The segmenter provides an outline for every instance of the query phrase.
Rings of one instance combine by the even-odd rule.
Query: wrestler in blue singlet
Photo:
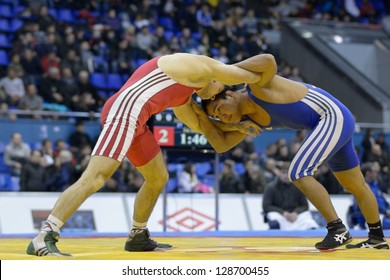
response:
[[[359,165],[359,160],[352,139],[355,125],[353,116],[346,106],[324,90],[308,84],[304,84],[308,89],[307,95],[302,99],[296,102],[285,104],[280,104],[270,103],[257,98],[252,94],[251,90],[247,86],[248,93],[251,99],[265,110],[271,117],[271,121],[268,127],[277,128],[302,129],[312,130],[299,149],[292,162],[289,169],[289,177],[291,181],[307,176],[312,176],[317,169],[324,163],[328,163],[332,171],[337,172],[351,169]]]

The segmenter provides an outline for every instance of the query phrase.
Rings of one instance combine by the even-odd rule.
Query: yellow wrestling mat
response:
[[[390,260],[390,250],[364,249],[347,249],[343,247],[330,251],[320,251],[314,248],[314,244],[322,238],[268,237],[159,237],[155,238],[159,243],[168,243],[173,245],[173,249],[148,252],[128,252],[123,249],[126,237],[69,238],[63,237],[58,244],[59,249],[65,253],[71,253],[73,257],[39,257],[27,255],[25,251],[31,239],[23,238],[0,238],[0,260],[7,260],[62,259],[83,260]],[[351,243],[356,243],[364,240],[355,238]]]

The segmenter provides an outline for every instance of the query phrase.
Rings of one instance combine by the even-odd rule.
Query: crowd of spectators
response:
[[[232,0],[209,1],[195,0],[93,1],[15,0],[0,4],[10,8],[10,14],[0,13],[0,21],[19,22],[18,29],[0,30],[10,42],[9,46],[2,48],[7,54],[8,63],[0,65],[0,109],[6,111],[10,109],[91,112],[98,112],[106,99],[117,90],[119,86],[97,84],[92,75],[99,73],[105,76],[115,74],[125,81],[138,66],[152,57],[177,52],[187,52],[207,55],[226,63],[233,63],[254,55],[265,52],[274,54],[279,64],[278,75],[298,81],[303,81],[298,68],[287,64],[279,57],[277,45],[273,44],[264,31],[278,31],[281,18],[287,17],[299,17],[323,20],[346,21],[367,24],[378,24],[384,16],[389,14],[389,1],[360,0],[354,1],[331,0],[325,1],[299,0],[238,1]],[[88,161],[94,140],[86,139],[81,127],[71,138],[57,141],[54,145],[49,141],[43,141],[42,149],[29,151],[29,156],[24,159],[25,167],[13,171],[20,179],[22,190],[37,190],[61,191],[72,183],[82,172]],[[282,138],[260,153],[254,149],[253,140],[249,137],[226,155],[221,180],[221,192],[250,193],[263,193],[266,185],[274,180],[282,163],[291,159],[306,135],[301,131],[291,143]],[[125,161],[101,191],[137,191],[144,181],[130,162]],[[371,156],[369,160],[366,154],[362,155],[363,161],[379,161],[382,167],[381,179],[389,187],[389,163],[387,146],[382,136],[378,136],[378,143],[373,144],[371,135],[369,149],[363,144],[363,151]],[[325,164],[317,173],[318,180],[324,183],[331,194],[345,193]],[[238,174],[234,172],[236,163],[242,163],[245,169]],[[7,162],[12,169],[20,164]],[[26,176],[34,176],[33,181],[26,180]],[[16,119],[14,114],[7,114],[8,118]],[[381,156],[386,153],[386,160]]]
[[[20,25],[16,30],[2,31],[10,41],[10,45],[6,49],[9,63],[1,66],[0,99],[3,108],[7,107],[34,110],[79,111],[85,112],[98,111],[106,98],[117,90],[117,86],[100,88],[92,83],[90,75],[96,72],[108,74],[120,74],[123,82],[140,64],[153,57],[176,52],[188,52],[208,55],[226,63],[233,63],[262,52],[268,52],[276,55],[283,69],[283,63],[278,56],[277,48],[263,32],[265,30],[278,30],[280,19],[287,17],[299,17],[377,23],[389,12],[387,1],[346,1],[347,6],[341,0],[323,1],[299,0],[301,1],[269,0],[249,6],[249,1],[204,1],[200,0],[176,1],[144,0],[138,6],[132,1],[51,1],[39,0],[31,1],[15,0],[1,6],[10,8],[9,14],[3,14],[4,21],[19,21]],[[286,75],[299,79],[299,69],[287,66],[282,72]]]

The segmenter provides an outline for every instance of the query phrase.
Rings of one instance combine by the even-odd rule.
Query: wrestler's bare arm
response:
[[[277,65],[274,56],[270,54],[261,54],[249,58],[240,62],[233,64],[236,66],[249,71],[256,73],[261,73],[261,80],[256,85],[262,86],[266,86],[272,79],[277,73]]]
[[[261,77],[258,73],[254,73],[233,65],[228,65],[206,56],[202,55],[197,55],[182,53],[178,53],[161,57],[158,62],[159,67],[169,76],[176,81],[184,85],[196,87],[206,87],[210,81],[215,80],[228,85],[233,85],[243,83],[255,83],[259,81]]]
[[[244,139],[246,134],[236,131],[231,131],[225,132],[213,124],[209,118],[203,110],[192,99],[184,105],[178,107],[174,107],[173,110],[177,118],[193,130],[200,133],[204,134],[210,143],[213,147],[218,153],[222,153],[227,151],[238,144]]]
[[[221,129],[221,130],[225,132],[232,131],[238,131],[245,134],[255,137],[260,135],[263,130],[262,128],[251,120],[250,119],[246,120],[243,120],[237,123],[225,123],[218,120],[210,119],[214,125]]]

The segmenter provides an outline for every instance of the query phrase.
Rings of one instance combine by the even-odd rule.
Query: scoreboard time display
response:
[[[206,137],[202,134],[193,131],[177,119],[172,110],[168,109],[164,111],[155,115],[153,121],[153,133],[160,146],[164,147],[181,148],[206,149],[210,149],[212,148]]]

